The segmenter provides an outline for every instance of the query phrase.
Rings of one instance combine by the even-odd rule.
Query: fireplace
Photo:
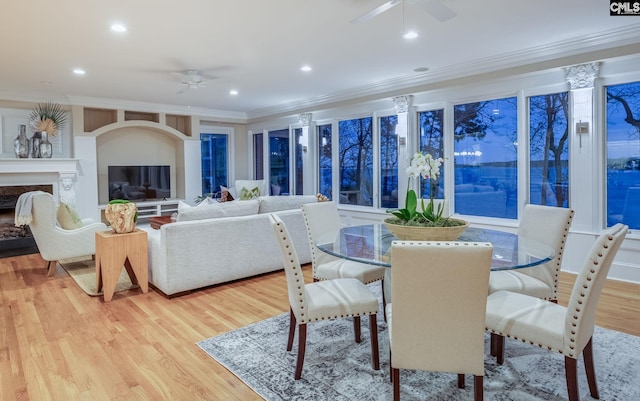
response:
[[[18,198],[24,192],[39,190],[52,194],[57,203],[63,198],[75,199],[75,194],[78,171],[78,160],[74,159],[0,159],[0,257],[38,252],[28,226],[15,227],[14,223],[15,213],[15,205]]]
[[[41,191],[53,193],[53,185],[20,185],[18,186],[0,186],[0,257],[12,256],[37,251],[36,245],[28,226],[17,227],[14,223],[16,203],[20,195],[26,192],[35,191]]]

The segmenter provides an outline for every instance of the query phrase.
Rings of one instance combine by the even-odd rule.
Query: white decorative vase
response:
[[[401,240],[430,241],[452,241],[458,238],[470,224],[468,221],[452,218],[448,219],[464,223],[458,226],[442,227],[410,226],[390,223],[385,220],[384,223],[391,233],[397,238]]]
[[[105,218],[116,233],[128,233],[134,231],[136,222],[135,223],[137,208],[136,204],[132,202],[120,203],[108,204],[105,209]]]

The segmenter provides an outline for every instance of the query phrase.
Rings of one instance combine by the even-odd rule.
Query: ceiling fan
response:
[[[426,12],[439,21],[442,22],[446,21],[455,17],[456,13],[447,6],[440,0],[406,0],[408,4],[421,6]],[[389,0],[381,5],[356,18],[351,21],[353,23],[361,23],[366,22],[394,7],[398,5],[401,5],[404,0]]]
[[[185,87],[177,93],[181,93],[187,90],[202,88],[205,88],[208,81],[217,78],[202,75],[196,70],[188,70],[184,72],[172,72],[173,75],[179,76],[181,80],[181,85]]]

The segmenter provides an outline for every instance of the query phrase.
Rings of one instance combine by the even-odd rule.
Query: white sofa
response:
[[[177,295],[191,290],[278,270],[283,268],[280,250],[268,218],[268,213],[277,213],[288,228],[301,263],[309,263],[311,258],[305,225],[300,204],[318,201],[314,195],[295,196],[267,196],[252,200],[227,202],[205,201],[205,205],[180,209],[176,222],[163,225],[159,230],[143,227],[148,233],[149,269],[149,282],[167,296]]]

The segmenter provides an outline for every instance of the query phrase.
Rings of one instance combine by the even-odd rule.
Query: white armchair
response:
[[[56,217],[57,207],[51,194],[45,193],[38,193],[33,196],[32,203],[32,219],[29,225],[42,258],[47,262],[48,275],[52,276],[55,272],[56,266],[58,260],[84,256],[91,256],[95,254],[95,232],[108,230],[104,223],[98,222],[89,223],[85,218],[82,227],[69,230],[64,229],[58,226]]]

